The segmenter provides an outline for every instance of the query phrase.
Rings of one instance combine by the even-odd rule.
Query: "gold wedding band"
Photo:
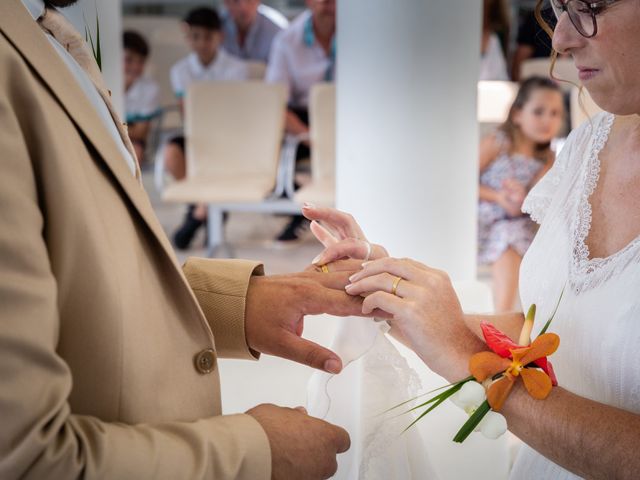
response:
[[[399,284],[402,279],[402,278],[398,276],[398,277],[395,278],[392,285],[391,294],[397,296],[397,289]]]
[[[320,268],[323,273],[329,273],[329,270],[327,265],[325,264],[326,265],[321,265]]]

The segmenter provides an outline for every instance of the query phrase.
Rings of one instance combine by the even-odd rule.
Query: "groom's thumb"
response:
[[[342,363],[339,357],[330,350],[308,340],[299,337],[293,334],[287,334],[281,343],[282,350],[278,355],[282,357],[311,367],[316,369],[323,370],[329,373],[336,374],[342,370]]]

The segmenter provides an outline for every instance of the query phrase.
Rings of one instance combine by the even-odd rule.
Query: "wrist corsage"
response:
[[[469,362],[470,376],[464,379],[415,398],[394,407],[391,410],[407,405],[426,395],[442,390],[442,392],[409,409],[406,413],[422,410],[418,416],[405,430],[410,428],[448,399],[467,412],[469,418],[453,438],[454,442],[462,443],[474,431],[479,431],[488,438],[495,439],[507,431],[507,421],[500,413],[514,385],[521,378],[525,388],[532,397],[539,400],[547,398],[553,387],[558,384],[552,365],[547,358],[555,352],[559,346],[560,340],[558,335],[547,332],[560,303],[561,295],[553,313],[538,336],[532,342],[530,338],[535,318],[536,310],[535,304],[530,307],[526,316],[518,343],[513,340],[488,322],[481,322],[481,329],[486,343],[490,350],[478,353],[472,356]]]

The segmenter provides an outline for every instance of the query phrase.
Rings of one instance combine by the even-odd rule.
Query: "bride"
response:
[[[561,338],[560,348],[552,357],[559,384],[545,401],[533,400],[520,385],[514,388],[503,410],[510,431],[524,441],[511,474],[514,479],[637,478],[640,467],[637,445],[640,438],[640,76],[640,29],[640,2],[633,0],[584,1],[580,0],[551,0],[559,22],[552,37],[555,51],[572,55],[582,81],[596,103],[607,112],[598,115],[572,132],[551,171],[530,191],[523,208],[541,227],[522,263],[520,275],[521,305],[538,305],[534,334],[540,330],[564,291],[552,328]],[[352,269],[356,258],[362,264],[346,289],[349,294],[366,296],[363,305],[364,314],[379,309],[389,314],[390,334],[413,350],[430,369],[452,382],[468,376],[469,357],[486,349],[478,324],[485,318],[516,340],[524,319],[522,313],[488,316],[464,315],[447,274],[412,260],[389,258],[383,247],[369,244],[353,217],[336,210],[305,206],[303,213],[312,221],[312,230],[326,248],[313,263],[333,269]]]

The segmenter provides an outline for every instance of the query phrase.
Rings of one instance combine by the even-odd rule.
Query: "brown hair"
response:
[[[510,20],[509,11],[506,2],[503,0],[484,0],[483,7],[483,30],[486,29],[490,30],[498,34],[505,57],[508,56],[510,32]]]
[[[507,119],[497,130],[505,134],[512,148],[514,147],[520,132],[519,127],[515,124],[513,119],[516,113],[522,109],[530,99],[532,95],[535,91],[543,89],[557,92],[561,94],[560,88],[553,80],[543,77],[534,76],[528,78],[521,84],[517,94],[510,108]],[[549,157],[550,151],[550,142],[535,144],[534,157],[545,162]]]

